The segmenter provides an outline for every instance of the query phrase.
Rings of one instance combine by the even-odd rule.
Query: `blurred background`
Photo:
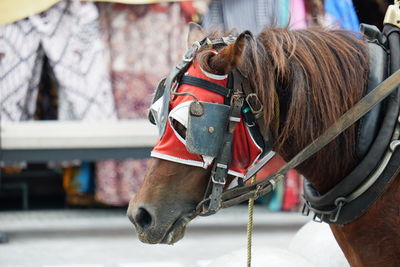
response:
[[[249,30],[256,34],[269,25],[298,29],[317,25],[358,31],[360,23],[374,24],[380,29],[387,6],[394,1],[387,0],[222,0],[164,1],[150,0],[70,1],[48,0],[2,0],[0,4],[0,168],[0,266],[206,266],[211,259],[192,252],[202,247],[202,254],[209,254],[214,257],[245,245],[246,206],[239,206],[209,218],[203,218],[193,223],[186,238],[174,247],[141,245],[136,239],[133,229],[124,215],[128,203],[141,185],[150,151],[157,138],[156,129],[146,122],[147,111],[155,85],[181,58],[186,48],[187,23],[191,21],[197,22],[206,29],[226,29]],[[256,201],[256,222],[259,239],[256,243],[286,248],[295,232],[308,220],[296,213],[301,206],[302,176],[290,170],[285,179],[272,194]],[[266,176],[283,161],[276,158],[275,163],[262,171],[261,176]],[[211,250],[206,244],[224,239],[217,250]]]

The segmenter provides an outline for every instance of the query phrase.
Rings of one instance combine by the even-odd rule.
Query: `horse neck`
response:
[[[280,105],[280,125],[277,130],[277,144],[275,149],[287,162],[321,134],[362,97],[368,76],[369,60],[365,47],[360,41],[341,34],[337,36],[321,32],[317,34],[307,32],[297,34],[297,38],[303,41],[295,45],[304,51],[289,50],[287,45],[281,39],[278,43],[283,43],[283,47],[291,52],[292,61],[284,59],[280,60],[281,67],[274,72],[282,76],[275,79],[278,85],[276,89]],[[400,177],[398,176],[381,198],[362,216],[350,223],[343,226],[332,226],[333,233],[351,266],[400,266],[400,207]],[[317,191],[325,193],[347,175],[356,165],[360,159],[355,157],[356,135],[356,125],[354,125],[302,164],[296,169],[310,181]],[[318,47],[321,43],[330,49],[325,53],[313,53],[324,50]],[[286,39],[291,39],[291,33],[286,33]],[[271,47],[275,51],[279,51],[279,47]],[[306,40],[313,40],[309,45]],[[271,56],[273,63],[277,61]],[[352,48],[348,47],[353,43]],[[308,45],[312,46],[307,50]]]
[[[356,144],[355,142],[352,135],[347,134],[341,135],[334,141],[329,144],[296,168],[296,170],[309,180],[314,188],[321,193],[325,193],[335,185],[353,169],[357,165],[358,161],[351,150],[348,146]],[[303,126],[301,135],[296,135],[288,136],[284,142],[277,147],[277,153],[283,157],[285,161],[289,161],[291,159],[305,147],[305,143],[309,144],[314,139],[312,129]],[[299,143],[293,140],[300,139],[309,140],[308,142]],[[350,129],[350,131],[354,131],[354,129]]]
[[[388,189],[378,201],[362,216],[353,222],[342,226],[331,226],[332,231],[351,266],[355,267],[372,266],[370,267],[381,266],[400,266],[400,208],[398,204],[400,201],[400,175],[398,175]]]
[[[347,130],[333,141],[323,148],[313,156],[295,169],[308,179],[317,191],[324,193],[328,191],[352,170],[360,160],[355,157],[356,134],[355,136],[356,126],[354,125]],[[290,99],[293,95],[286,90],[285,92],[278,92],[279,97],[281,118],[280,129],[284,128],[286,124],[295,125],[296,129],[292,129],[292,133],[279,140],[276,150],[286,161],[290,160],[306,146],[314,140],[326,130],[326,125],[316,129],[315,126],[309,127],[305,124],[297,124],[292,121],[285,121],[290,108]],[[298,115],[297,119],[306,122],[312,119],[316,115],[312,113],[312,108],[305,108],[308,112]],[[337,90],[338,95],[341,88],[332,88],[332,90]],[[361,88],[355,88],[355,90],[364,90]],[[280,134],[278,129],[278,140]]]
[[[264,78],[259,78],[261,71],[257,71],[257,65],[251,73],[257,73],[255,79],[264,80],[265,87],[260,92],[266,108],[274,105],[271,95],[271,90],[277,94],[279,101],[279,115],[275,113],[275,118],[279,117],[280,125],[276,131],[277,139],[275,149],[285,160],[289,160],[319,136],[362,97],[368,78],[369,61],[368,50],[365,42],[347,32],[339,31],[334,31],[319,28],[299,31],[290,31],[286,29],[276,29],[263,32],[258,38],[258,43],[262,43],[265,47],[265,51],[258,52],[265,59],[258,69],[268,70],[268,74]],[[355,156],[356,128],[352,126],[337,138],[324,148],[297,168],[309,180],[321,194],[330,189],[356,165],[358,160]],[[268,116],[266,125],[271,122]]]
[[[338,243],[351,266],[356,267],[373,266],[400,266],[400,208],[398,204],[400,201],[400,175],[398,175],[390,187],[378,201],[362,216],[353,222],[342,226],[330,226]],[[355,138],[350,134],[343,134],[331,143],[302,164],[296,169],[308,179],[317,191],[325,193],[335,185],[352,170],[358,162],[358,159],[349,154],[348,145],[355,145],[355,140],[349,140],[349,138]],[[307,127],[301,127],[302,136],[295,135],[291,135],[287,137],[277,151],[287,162],[304,147],[296,142],[296,138],[305,139],[311,138],[313,130]],[[288,111],[291,94],[287,92],[279,92],[281,112],[283,118]],[[289,123],[282,120],[281,124]],[[343,143],[347,145],[343,147]]]

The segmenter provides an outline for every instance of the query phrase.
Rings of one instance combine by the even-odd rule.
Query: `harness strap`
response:
[[[174,82],[175,82],[180,79],[178,78],[186,72],[190,65],[189,61],[182,60],[177,66],[172,69],[170,73],[167,77],[164,82],[165,86],[163,93],[159,96],[157,97],[163,97],[163,103],[161,112],[160,116],[160,120],[161,124],[159,128],[159,135],[161,136],[164,134],[166,126],[167,117],[169,112],[168,113],[170,99],[170,95]],[[152,120],[150,116],[150,121],[154,121],[154,117]]]
[[[264,142],[263,154],[271,151],[273,144],[273,137],[271,131],[268,129],[266,129],[263,116],[263,104],[259,99],[257,95],[251,86],[249,81],[239,70],[235,69],[233,71],[234,82],[236,81],[240,84],[244,94],[246,97],[245,99],[254,117],[259,132],[260,132]]]
[[[242,88],[243,91],[246,96],[246,101],[250,108],[255,118],[256,122],[259,127],[260,130],[263,137],[267,137],[270,135],[266,134],[266,130],[264,126],[263,113],[263,105],[261,102],[258,98],[250,84],[249,80],[239,71],[236,68],[233,72],[234,76],[234,80],[237,80],[238,83],[241,84]]]
[[[216,159],[211,173],[211,177],[206,195],[210,189],[211,191],[209,197],[204,199],[209,200],[208,207],[203,202],[198,205],[201,207],[201,215],[205,216],[216,213],[221,207],[222,199],[222,193],[226,183],[226,179],[229,165],[230,165],[232,157],[232,145],[234,130],[237,124],[240,120],[241,110],[244,103],[243,91],[242,90],[242,85],[239,80],[234,80],[233,93],[231,100],[230,118],[221,151]]]
[[[210,91],[221,95],[227,98],[228,97],[230,96],[231,91],[230,89],[204,79],[188,75],[184,75],[180,81],[180,84],[185,84],[203,88]]]

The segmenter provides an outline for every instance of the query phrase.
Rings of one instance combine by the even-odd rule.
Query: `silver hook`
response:
[[[176,96],[183,96],[188,95],[192,97],[193,97],[196,102],[199,102],[198,98],[192,93],[190,92],[178,92],[172,91],[171,93]]]

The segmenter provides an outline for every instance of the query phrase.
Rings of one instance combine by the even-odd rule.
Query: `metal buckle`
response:
[[[256,188],[256,189],[253,196],[254,199],[258,199],[260,196],[260,190],[262,189],[261,185],[258,185]]]
[[[328,211],[324,210],[319,210],[315,208],[311,207],[310,203],[307,201],[303,204],[302,213],[302,215],[307,216],[310,214],[310,210],[314,212],[313,221],[322,223],[325,217],[325,216],[329,216],[329,222],[333,223],[337,222],[338,219],[343,206],[347,203],[347,202],[346,198],[342,197],[340,197],[336,199],[334,205],[335,203],[336,208]]]
[[[192,46],[187,50],[183,58],[183,61],[187,62],[191,62],[193,60],[195,52],[201,47],[201,45],[199,41],[195,41]]]
[[[224,179],[221,181],[216,180],[214,175],[211,175],[212,182],[215,184],[225,185],[226,184],[226,180]]]
[[[315,213],[313,217],[313,221],[318,223],[322,223],[325,215],[323,214],[321,214]],[[320,215],[320,217],[317,216]]]
[[[250,108],[252,112],[256,117],[257,118],[261,115],[259,115],[263,110],[263,106],[257,95],[255,93],[251,93],[246,96],[246,101]],[[253,103],[257,103],[254,105],[258,105],[258,108],[254,106],[253,107]],[[254,99],[254,102],[250,101]]]
[[[395,140],[391,142],[389,146],[392,153],[393,153],[400,144],[400,140]]]
[[[302,213],[302,215],[305,216],[309,216],[310,212],[310,210],[306,202],[303,204]]]
[[[232,95],[230,103],[230,106],[232,106],[236,103],[239,103],[237,104],[242,105],[243,101],[243,95],[240,93],[236,92]]]
[[[205,40],[205,44],[209,47],[207,48],[211,48],[209,49],[213,48],[213,42],[208,38],[206,38]]]
[[[342,208],[346,202],[346,199],[344,197],[340,197],[335,200],[335,204],[337,208],[336,212],[330,216],[329,220],[333,223],[337,222],[339,216]]]
[[[236,39],[236,37],[234,37],[230,35],[231,36],[223,37],[222,36],[222,41],[223,39],[224,44],[228,45],[235,41]]]

